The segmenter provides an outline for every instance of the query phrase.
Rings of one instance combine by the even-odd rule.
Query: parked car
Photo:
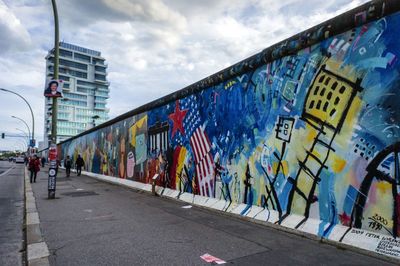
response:
[[[24,161],[24,157],[18,156],[20,157],[16,157],[15,162],[16,163],[22,163],[23,165]]]

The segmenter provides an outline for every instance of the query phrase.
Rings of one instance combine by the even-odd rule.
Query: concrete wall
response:
[[[231,67],[173,94],[137,109],[60,145],[61,157],[82,155],[90,172],[148,183],[153,175],[160,174],[158,185],[183,192],[224,200],[236,206],[243,206],[238,213],[245,215],[255,205],[266,209],[269,215],[264,220],[396,257],[400,255],[400,242],[395,240],[400,234],[400,175],[399,157],[400,147],[399,63],[400,43],[398,32],[400,25],[399,1],[375,1],[293,37]]]

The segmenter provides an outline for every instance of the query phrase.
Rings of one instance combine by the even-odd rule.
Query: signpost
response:
[[[54,144],[52,144],[49,149],[49,163],[48,182],[48,199],[55,199],[56,185],[57,165],[57,146]]]

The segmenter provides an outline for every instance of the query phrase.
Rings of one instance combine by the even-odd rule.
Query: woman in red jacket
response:
[[[37,172],[41,171],[40,170],[40,161],[36,154],[29,161],[29,168],[28,168],[30,172],[30,183],[35,182],[36,182]]]

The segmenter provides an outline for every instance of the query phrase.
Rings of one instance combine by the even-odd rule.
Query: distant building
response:
[[[107,120],[108,116],[109,110],[106,106],[109,95],[109,83],[107,80],[107,65],[100,52],[64,42],[60,42],[59,71],[59,79],[63,80],[63,92],[64,98],[58,100],[57,125],[57,143],[82,132]],[[52,99],[46,97],[45,102],[44,141],[45,147],[51,138],[51,111]],[[54,48],[46,55],[46,83],[53,78],[54,72]]]

